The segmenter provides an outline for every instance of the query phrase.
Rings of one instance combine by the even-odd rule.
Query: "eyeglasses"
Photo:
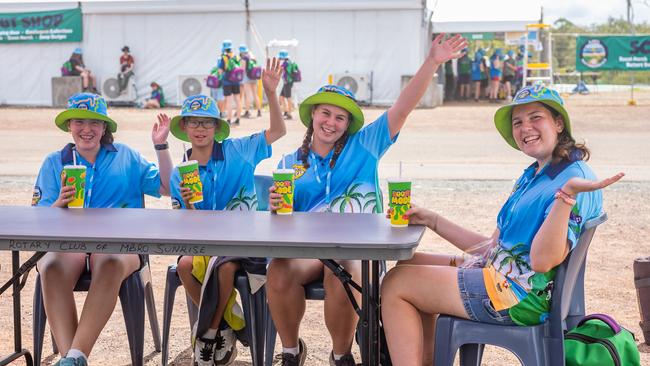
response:
[[[192,119],[188,120],[184,120],[186,128],[197,128],[200,126],[206,129],[216,128],[214,127],[217,125],[217,121],[214,119],[209,119],[201,120]]]

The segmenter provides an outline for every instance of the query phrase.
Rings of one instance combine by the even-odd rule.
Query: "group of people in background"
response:
[[[521,88],[523,72],[523,50],[520,46],[518,54],[511,50],[504,53],[501,48],[496,48],[489,56],[487,50],[478,47],[472,59],[467,51],[455,64],[450,61],[444,65],[445,78],[445,101],[474,99],[477,103],[480,99],[486,99],[493,103],[503,100],[509,102],[512,98],[515,91]]]
[[[248,118],[261,117],[262,104],[261,95],[258,89],[258,82],[261,77],[261,69],[255,57],[246,44],[240,44],[236,55],[232,40],[224,40],[216,64],[211,70],[209,75],[216,77],[217,83],[206,83],[211,90],[211,95],[216,101],[221,112],[220,117],[225,118],[229,124],[240,125],[240,118]],[[298,65],[289,58],[289,52],[283,49],[278,52],[277,57],[280,61],[283,84],[280,95],[280,103],[284,119],[292,119],[293,106],[292,95],[293,84],[302,80]],[[89,91],[98,94],[95,77],[91,70],[86,67],[83,60],[81,48],[76,48],[70,58],[61,68],[62,76],[80,76],[82,80],[82,92]],[[129,80],[134,74],[135,60],[131,54],[129,46],[124,46],[119,60],[120,68],[117,78],[120,92],[124,91],[128,86]],[[156,81],[150,83],[151,95],[143,103],[143,108],[152,109],[165,107],[166,103],[163,89]]]

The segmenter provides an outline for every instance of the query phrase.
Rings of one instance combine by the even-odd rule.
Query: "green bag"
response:
[[[566,366],[627,366],[640,365],[640,355],[636,345],[634,335],[629,331],[621,326],[610,316],[603,314],[592,314],[583,318],[574,329],[570,330],[564,337],[565,356]]]

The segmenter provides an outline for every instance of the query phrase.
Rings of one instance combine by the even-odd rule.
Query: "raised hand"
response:
[[[609,178],[598,181],[594,181],[575,177],[566,182],[561,190],[570,195],[574,196],[582,192],[589,192],[604,188],[610,185],[619,181],[625,174],[621,172]]]
[[[164,144],[167,140],[169,134],[170,128],[170,117],[163,113],[159,113],[157,117],[158,122],[155,122],[152,128],[152,140],[154,144]]]
[[[282,77],[282,64],[275,56],[271,59],[266,59],[266,66],[262,73],[262,82],[264,90],[268,93],[274,93],[277,89],[278,84]]]
[[[450,60],[460,58],[463,54],[462,50],[468,46],[468,41],[459,34],[443,41],[445,33],[440,33],[433,41],[427,57],[437,64],[442,64]]]

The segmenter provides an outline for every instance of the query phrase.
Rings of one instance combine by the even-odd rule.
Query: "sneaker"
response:
[[[290,113],[286,112],[285,111],[284,118],[284,119],[288,120],[292,120],[292,115]]]
[[[214,350],[213,359],[215,365],[229,365],[235,361],[237,355],[236,340],[236,336],[234,332],[231,328],[224,329],[226,330],[221,330],[217,336],[216,341],[216,346]]]
[[[257,116],[259,119],[262,115],[261,112],[262,111],[258,109],[257,112]]]
[[[251,118],[251,115],[249,111],[247,109],[244,114],[240,117],[243,118]]]
[[[217,339],[197,338],[195,342],[193,361],[193,366],[214,366],[213,355]]]
[[[307,349],[306,345],[303,340],[299,338],[299,351],[298,355],[294,355],[290,353],[282,353],[282,366],[303,366],[305,362],[307,353]]]
[[[240,118],[238,118],[232,123],[237,126],[240,125]]]
[[[55,366],[87,366],[87,360],[83,357],[76,358],[70,357],[61,357],[55,364]]]
[[[352,354],[348,353],[342,356],[340,360],[335,360],[334,357],[333,350],[330,354],[329,361],[330,366],[356,366],[356,363]]]

